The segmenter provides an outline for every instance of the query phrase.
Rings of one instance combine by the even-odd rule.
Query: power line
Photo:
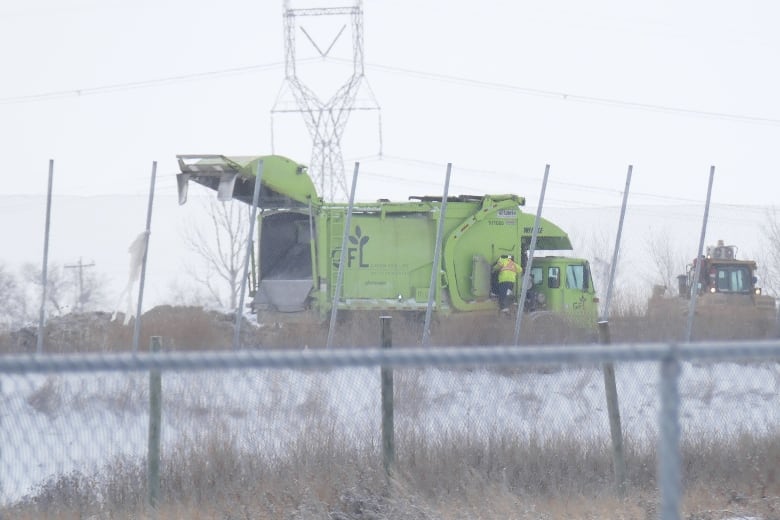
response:
[[[518,176],[516,171],[505,171],[490,169],[456,166],[456,172],[477,173],[483,176],[493,176],[512,177],[512,182],[534,182],[541,181],[540,177],[528,176]],[[427,168],[444,169],[444,164],[438,162],[383,154],[379,156],[364,156],[358,160],[367,161],[375,159],[380,162],[385,161],[396,162],[415,165]],[[619,195],[623,192],[618,189],[574,183],[567,181],[558,181],[550,180],[549,184],[561,186],[567,189],[577,188],[573,191],[587,191],[598,192],[613,195]],[[657,197],[680,202],[699,202],[689,199],[685,199],[659,195],[644,194],[653,197]],[[373,173],[374,176],[397,180],[408,180],[404,177]],[[418,178],[412,182],[435,184],[433,182],[425,181]],[[485,190],[483,185],[474,191]],[[456,183],[457,185],[466,187],[464,183]]]
[[[512,84],[488,81],[377,64],[365,63],[366,68],[425,79],[482,88],[512,92],[520,94],[581,103],[594,104],[618,108],[650,111],[670,114],[726,120],[754,124],[780,125],[780,119],[768,117],[684,108],[667,105],[640,102],[614,98],[582,95],[570,92],[535,88]],[[37,94],[0,98],[0,104],[16,104],[50,100],[71,97],[111,93],[134,89],[154,87],[174,83],[206,80],[215,77],[260,71],[285,67],[283,62],[272,63],[214,70],[198,73],[185,74],[155,79],[120,83],[97,87],[64,90]],[[328,57],[324,60],[339,61],[347,61],[339,58]],[[318,58],[307,58],[299,61],[312,61]]]
[[[349,159],[366,163],[374,160],[380,162],[386,161],[413,165],[431,169],[443,170],[445,164],[435,161],[382,154],[384,155],[369,155]],[[634,202],[637,198],[649,199],[664,202],[664,207],[673,207],[681,205],[703,205],[703,200],[655,193],[632,191],[630,196]],[[574,192],[589,191],[615,196],[622,195],[622,190],[611,188],[564,181],[556,181],[552,180],[548,182]],[[484,169],[456,166],[457,172],[478,173],[483,176],[512,176],[513,181],[537,182],[542,180],[537,177],[519,177],[516,172]],[[370,171],[364,168],[364,174],[371,177],[422,184],[439,185],[433,180],[422,179],[418,177],[411,179],[402,176]],[[764,205],[753,206],[744,204],[722,203],[713,203],[714,206],[738,210],[753,211],[762,211],[767,207]],[[590,203],[580,200],[573,200],[554,198],[549,201],[570,204],[574,207],[610,207],[609,205]],[[453,185],[471,189],[475,192],[484,191],[485,187],[470,187],[465,183],[457,182]]]
[[[377,64],[365,64],[369,68],[407,75],[425,79],[504,91],[508,91],[526,95],[550,98],[567,101],[658,112],[726,120],[757,124],[780,125],[780,119],[767,117],[683,108],[660,104],[648,103],[596,96],[589,96],[560,91],[533,88],[516,85],[421,71]]]
[[[200,81],[217,77],[242,74],[280,68],[284,66],[283,62],[276,62],[267,64],[223,69],[197,73],[184,74],[154,79],[119,83],[94,87],[64,90],[35,94],[0,98],[0,104],[19,104],[101,94],[106,94],[137,89],[154,87],[183,82]]]

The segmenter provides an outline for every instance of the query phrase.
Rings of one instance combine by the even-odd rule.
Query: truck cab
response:
[[[530,277],[531,285],[528,289],[525,305],[526,312],[551,311],[561,312],[580,324],[592,326],[596,322],[598,311],[599,300],[595,291],[588,261],[580,258],[557,256],[545,256],[533,259]]]

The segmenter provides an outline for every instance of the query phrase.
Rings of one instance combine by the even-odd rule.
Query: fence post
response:
[[[625,497],[626,485],[626,471],[621,422],[616,385],[615,369],[613,362],[605,362],[603,366],[603,373],[613,451],[613,465],[617,496],[621,498]],[[598,327],[600,343],[606,345],[611,343],[608,320],[598,321]]]
[[[682,491],[682,481],[680,445],[680,426],[679,422],[680,404],[679,381],[681,373],[681,368],[676,345],[672,345],[668,354],[661,362],[659,383],[660,387],[661,407],[659,420],[658,479],[658,485],[660,492],[660,511],[659,519],[664,520],[678,520],[680,516]]]
[[[382,366],[381,371],[381,390],[382,412],[382,447],[384,469],[389,482],[393,469],[395,461],[394,428],[393,391],[393,372],[392,368]],[[381,348],[386,349],[392,348],[391,316],[380,316],[381,330]]]
[[[514,346],[519,346],[519,341],[522,321],[525,308],[525,302],[528,290],[532,283],[531,274],[533,263],[533,257],[535,253],[541,216],[550,169],[550,165],[548,163],[545,168],[539,200],[536,215],[534,221],[530,244],[528,250],[526,264],[523,270],[523,276],[521,284],[521,292],[517,306],[513,343]],[[520,250],[520,260],[522,265],[522,244]]]
[[[697,298],[699,290],[700,278],[704,244],[705,239],[714,178],[715,166],[711,166],[710,170],[707,193],[698,249],[694,270],[694,278],[691,284],[688,311],[688,316],[685,334],[685,342],[691,342],[692,338]]]
[[[327,349],[331,348],[335,330],[338,305],[341,295],[347,251],[347,244],[349,236],[352,214],[354,206],[354,199],[359,168],[359,162],[355,162],[352,183],[345,221],[345,227],[341,247],[338,267],[336,284],[334,288],[328,334],[326,344]]]
[[[46,213],[45,222],[43,259],[43,264],[41,274],[42,296],[40,309],[38,331],[36,349],[37,354],[43,354],[43,341],[45,318],[45,308],[47,297],[47,293],[48,283],[47,279],[48,271],[48,252],[50,228],[51,205],[53,177],[53,167],[54,161],[50,159],[49,164],[48,183]]]
[[[148,202],[147,215],[144,246],[141,264],[139,283],[139,289],[136,314],[135,318],[133,340],[133,353],[137,353],[139,348],[140,326],[143,304],[144,289],[150,239],[152,214],[157,168],[157,161],[153,161]]]
[[[437,228],[436,243],[435,243],[433,260],[424,325],[422,340],[422,346],[427,348],[430,338],[430,325],[434,299],[438,293],[437,288],[440,283],[441,275],[440,277],[441,269],[440,262],[448,193],[451,173],[452,163],[448,163],[446,173],[444,190],[439,213],[439,220]],[[437,310],[441,309],[437,302]]]
[[[149,421],[148,452],[148,501],[151,508],[156,508],[160,498],[160,458],[162,401],[161,390],[161,371],[151,369],[149,381],[149,396],[150,400]],[[161,351],[161,336],[152,336],[150,340],[150,351],[155,354]]]

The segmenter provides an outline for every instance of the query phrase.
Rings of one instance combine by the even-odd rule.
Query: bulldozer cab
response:
[[[736,260],[733,255],[713,257],[708,251],[708,255],[694,261],[688,266],[687,273],[678,277],[679,293],[681,297],[690,298],[692,290],[696,290],[698,295],[715,294],[740,294],[749,295],[754,294],[761,295],[761,289],[757,287],[756,264],[751,260]],[[696,267],[700,261],[699,276],[696,280]]]
[[[698,259],[701,263],[699,280],[692,280],[695,276],[696,261],[693,262],[688,271],[689,285],[697,287],[700,293],[751,294],[755,293],[757,280],[756,273],[756,263],[751,260],[737,260],[737,247],[733,245],[725,245],[723,240],[719,240],[716,246],[708,246],[704,257]]]
[[[733,263],[729,264],[714,263],[707,274],[708,278],[707,285],[716,292],[735,293],[751,293],[756,280],[756,276],[753,276],[751,266],[743,264],[737,264]]]

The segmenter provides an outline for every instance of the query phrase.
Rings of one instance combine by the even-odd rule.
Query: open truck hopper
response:
[[[254,311],[298,312],[304,310],[313,285],[311,249],[311,219],[309,213],[312,204],[318,201],[315,189],[303,166],[281,156],[247,157],[228,157],[221,155],[177,155],[180,171],[177,177],[179,204],[187,202],[189,180],[217,191],[219,201],[237,200],[252,205],[258,170],[261,178],[258,206],[261,212],[259,235],[260,242],[257,281],[250,289],[254,297],[250,305]]]

